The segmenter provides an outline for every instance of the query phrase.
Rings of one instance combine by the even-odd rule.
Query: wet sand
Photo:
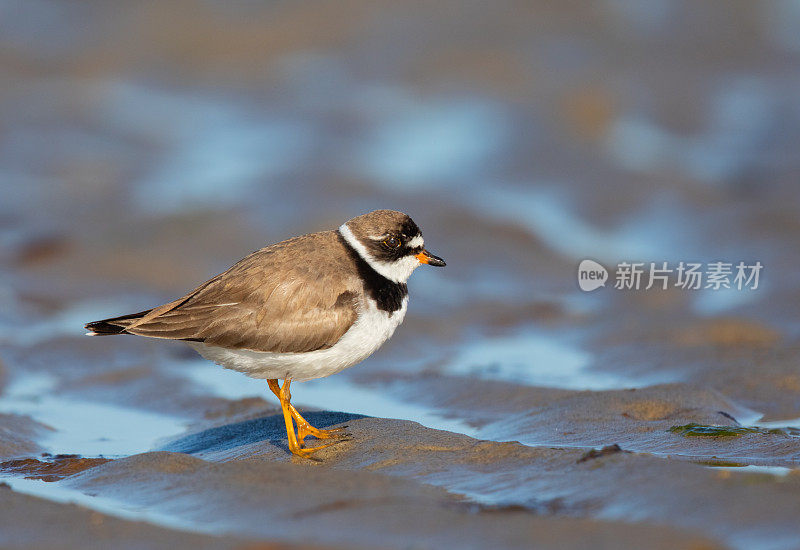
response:
[[[164,547],[191,548],[654,548],[791,550],[800,546],[800,322],[798,143],[798,14],[786,3],[715,2],[572,5],[546,3],[399,5],[389,2],[223,3],[186,1],[148,5],[57,2],[57,25],[40,4],[26,1],[0,27],[0,237],[0,484],[0,548]],[[292,386],[294,401],[320,428],[346,423],[354,438],[321,451],[315,463],[290,456],[277,404],[265,384],[208,364],[182,345],[127,337],[86,338],[83,323],[163,303],[214,275],[254,249],[299,233],[332,228],[363,211],[387,207],[408,211],[424,230],[428,248],[448,261],[446,270],[414,273],[408,317],[393,338],[365,363],[330,378]],[[574,272],[584,257],[602,262],[759,261],[766,267],[756,291],[669,290],[580,292]]]
[[[14,492],[7,487],[0,485],[0,504],[4,512],[0,516],[0,544],[2,548],[18,550],[42,548],[69,549],[75,548],[102,549],[111,547],[123,549],[164,548],[215,550],[219,549],[254,550],[304,550],[334,548],[317,545],[300,545],[258,542],[236,537],[218,537],[188,533],[163,528],[144,522],[125,521],[73,504],[60,504]]]
[[[192,420],[186,434],[161,442],[154,451],[108,461],[71,458],[61,460],[72,468],[42,468],[42,463],[59,463],[59,457],[3,461],[4,474],[19,477],[49,479],[61,488],[92,496],[81,503],[92,506],[92,498],[110,499],[124,510],[132,509],[158,515],[168,527],[173,521],[180,529],[271,541],[298,542],[327,546],[404,548],[411,534],[420,547],[434,547],[446,540],[468,548],[528,548],[534,540],[540,548],[581,548],[590,540],[599,548],[629,547],[645,536],[650,547],[711,548],[723,541],[744,548],[766,538],[788,546],[795,538],[800,478],[795,470],[737,471],[736,465],[752,464],[792,466],[798,455],[797,438],[779,434],[749,434],[734,438],[688,438],[668,431],[669,426],[693,422],[734,425],[731,402],[712,392],[665,386],[619,392],[550,392],[534,389],[493,388],[491,382],[480,389],[490,404],[493,389],[511,398],[502,406],[487,409],[502,420],[486,423],[482,403],[458,392],[458,380],[429,380],[428,389],[435,394],[437,382],[448,384],[453,400],[475,404],[469,417],[499,441],[482,440],[405,421],[365,417],[348,413],[308,412],[304,415],[320,428],[345,424],[354,438],[318,452],[319,461],[300,460],[288,454],[282,417],[258,399],[230,401],[225,409]],[[502,442],[512,430],[541,441]],[[600,453],[588,452],[596,442],[621,447]],[[524,402],[537,408],[514,414]]]
[[[61,529],[71,529],[71,540],[64,542],[66,548],[84,542],[100,546],[112,536],[123,536],[130,545],[172,543],[185,547],[243,547],[230,534],[246,539],[273,541],[303,541],[316,547],[406,548],[411,540],[422,549],[454,544],[467,548],[583,548],[589,539],[596,548],[628,547],[646,539],[652,548],[715,548],[719,545],[689,530],[572,517],[585,513],[588,494],[573,501],[557,498],[538,502],[543,489],[524,482],[532,469],[574,467],[581,452],[538,451],[516,444],[480,442],[464,436],[427,429],[408,422],[368,418],[347,420],[358,443],[343,443],[320,452],[320,463],[290,458],[280,439],[280,417],[248,421],[244,427],[235,423],[189,436],[165,446],[182,452],[149,452],[95,466],[60,481],[61,486],[175,519],[183,530],[226,534],[226,538],[204,537],[152,527],[127,535],[136,526],[70,505],[57,505],[6,491],[8,506],[20,514],[3,519],[15,527],[8,538],[23,548],[57,536]],[[480,504],[482,499],[464,499],[460,493],[479,495],[480,489],[469,485],[476,480],[497,486],[500,504]],[[24,509],[40,509],[37,514],[58,514],[58,521],[45,533],[36,528],[42,517],[25,517]],[[340,415],[310,413],[309,417],[323,426],[340,419]],[[522,483],[514,484],[517,497],[502,494],[511,474]],[[277,443],[249,442],[259,435]],[[505,472],[493,482],[491,472]],[[524,493],[527,501],[515,502]]]

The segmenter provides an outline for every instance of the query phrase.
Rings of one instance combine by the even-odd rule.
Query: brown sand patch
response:
[[[677,342],[681,345],[689,347],[712,345],[727,347],[764,347],[777,343],[781,337],[779,332],[758,322],[741,319],[729,318],[720,318],[695,324],[689,327],[678,331],[676,337]]]
[[[415,448],[417,451],[426,452],[451,452],[460,451],[464,449],[464,447],[450,447],[434,445],[416,445]]]
[[[528,448],[517,442],[495,442],[485,441],[475,444],[466,459],[469,463],[476,464],[492,464],[500,460],[524,459],[528,454]]]
[[[28,268],[37,266],[41,264],[47,263],[68,253],[71,246],[70,242],[63,236],[59,235],[49,235],[34,238],[25,243],[17,252],[16,261],[20,266]]]
[[[776,386],[782,389],[791,391],[800,392],[800,375],[787,375],[776,380]]]
[[[663,401],[644,401],[640,402],[631,403],[622,414],[626,417],[632,418],[638,420],[644,420],[649,421],[662,420],[677,412],[676,404]]]
[[[54,482],[96,466],[110,461],[110,459],[102,458],[86,458],[75,455],[57,455],[50,457],[45,455],[47,460],[40,460],[36,458],[26,458],[9,460],[0,463],[0,471],[24,475],[26,479],[38,479],[48,482]]]

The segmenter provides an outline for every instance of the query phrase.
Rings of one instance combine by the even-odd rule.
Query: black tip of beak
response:
[[[446,266],[446,262],[441,258],[430,253],[427,253],[428,261],[428,265],[439,267],[442,267]]]

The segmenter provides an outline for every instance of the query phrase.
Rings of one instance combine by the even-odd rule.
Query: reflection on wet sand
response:
[[[28,1],[0,8],[0,127],[0,456],[2,509],[26,511],[0,520],[32,548],[60,541],[39,519],[43,510],[76,528],[66,547],[89,547],[100,521],[117,540],[193,548],[233,548],[250,541],[298,547],[408,547],[410,527],[419,546],[529,548],[533,539],[543,548],[632,547],[646,539],[651,548],[795,548],[798,537],[798,437],[787,428],[800,416],[798,360],[797,141],[799,137],[797,3],[736,4],[606,1],[593,6],[446,3],[436,9],[385,2],[231,3],[183,1],[142,5]],[[347,423],[355,438],[321,451],[319,464],[292,460],[281,440],[280,416],[265,384],[204,362],[177,344],[83,337],[82,323],[154,304],[212,276],[255,248],[384,206],[410,212],[448,262],[446,277],[415,276],[407,320],[390,343],[366,363],[336,376],[292,387],[296,399],[321,426]],[[760,261],[765,267],[759,291],[619,291],[607,286],[586,294],[577,287],[574,270],[587,257],[610,267],[620,261]],[[68,501],[96,510],[91,516],[64,504]],[[670,430],[695,425],[697,437]]]

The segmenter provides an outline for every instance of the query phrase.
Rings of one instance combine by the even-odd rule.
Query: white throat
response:
[[[386,262],[375,259],[366,248],[355,236],[349,228],[346,222],[339,227],[339,232],[345,240],[359,255],[365,262],[377,272],[384,277],[396,283],[405,283],[413,272],[420,264],[416,257],[412,256],[407,256],[393,262]]]

